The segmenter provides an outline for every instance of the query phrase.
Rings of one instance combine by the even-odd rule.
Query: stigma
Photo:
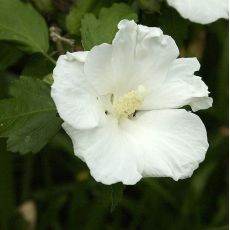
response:
[[[141,105],[142,104],[147,93],[147,92],[144,86],[140,85],[139,84],[138,88],[127,93],[121,97],[114,101],[113,105],[113,109],[112,113],[115,117],[120,118],[126,118],[135,113]]]

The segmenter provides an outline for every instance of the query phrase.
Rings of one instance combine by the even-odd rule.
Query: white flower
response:
[[[211,23],[221,18],[229,19],[229,0],[167,0],[168,4],[176,9],[181,15],[183,17],[197,23],[206,24]]]
[[[120,181],[126,184],[134,184],[143,177],[171,177],[175,180],[186,178],[191,176],[193,172],[204,159],[208,146],[206,130],[200,118],[192,113],[180,108],[186,105],[190,105],[193,111],[209,108],[212,104],[212,99],[208,97],[208,89],[200,77],[194,75],[195,71],[199,70],[200,66],[196,58],[178,58],[179,52],[174,40],[165,34],[158,28],[151,28],[137,24],[133,21],[122,20],[118,26],[119,30],[114,39],[112,44],[103,44],[95,47],[89,52],[68,53],[59,57],[54,73],[54,81],[51,92],[59,113],[64,121],[63,127],[72,139],[75,154],[87,164],[93,177],[104,184],[112,184]]]

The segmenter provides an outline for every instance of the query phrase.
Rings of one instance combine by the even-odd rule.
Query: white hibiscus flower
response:
[[[167,0],[168,4],[176,9],[181,15],[183,17],[197,23],[206,24],[211,23],[221,18],[229,19],[229,0]]]
[[[90,169],[91,174],[96,180],[105,184],[111,184],[119,182],[129,185],[134,184],[144,177],[171,177],[175,180],[186,178],[191,176],[193,172],[204,159],[208,146],[206,130],[199,116],[180,108],[186,105],[190,105],[193,111],[209,108],[212,104],[212,99],[208,97],[208,89],[200,77],[194,75],[195,71],[199,70],[200,66],[196,58],[178,58],[179,52],[174,40],[165,34],[158,28],[151,28],[137,24],[133,21],[123,20],[118,25],[119,30],[116,35],[112,44],[103,44],[95,47],[89,52],[68,53],[59,57],[54,73],[54,81],[51,92],[59,113],[64,122],[63,127],[72,139],[75,154],[87,164]]]

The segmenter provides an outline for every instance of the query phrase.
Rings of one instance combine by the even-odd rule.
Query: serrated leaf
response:
[[[111,43],[117,31],[117,26],[120,20],[125,19],[133,20],[137,20],[137,14],[127,5],[123,3],[119,3],[121,4],[113,4],[113,6],[109,8],[102,8],[99,14],[98,20],[93,14],[86,14],[82,21],[81,30],[82,39],[82,43],[85,49],[86,50],[90,50],[93,46],[98,45],[102,43]]]
[[[0,0],[0,40],[8,41],[16,43],[20,49],[24,50],[23,51],[31,53],[36,52],[46,53],[49,47],[48,36],[48,29],[44,19],[42,17],[31,5],[31,4],[23,2],[19,0]]]
[[[0,71],[2,71],[4,70],[15,63],[16,62],[23,56],[23,54],[22,52],[11,45],[6,43],[0,43]]]
[[[42,81],[37,79],[23,77],[19,80],[14,80],[10,89],[10,94],[13,98],[0,100],[0,137],[8,137],[7,146],[9,151],[15,152],[26,153],[31,152],[35,153],[42,149],[48,142],[50,138],[56,134],[60,128],[62,123],[61,119],[56,116],[56,111],[55,106],[50,96],[50,89],[49,85]]]
[[[80,2],[73,7],[72,8],[66,18],[66,26],[69,32],[73,34],[78,34],[80,31],[81,24],[81,20],[85,13],[89,12],[90,8],[91,10],[92,8],[97,1],[95,0],[81,0]]]

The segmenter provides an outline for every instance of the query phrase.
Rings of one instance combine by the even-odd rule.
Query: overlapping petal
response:
[[[84,63],[88,52],[79,52],[60,56],[59,58],[53,74],[54,82],[52,86],[51,95],[57,107],[58,112],[61,118],[66,121],[70,124],[75,128],[81,128],[81,129],[94,127],[98,125],[100,120],[104,116],[104,112],[102,109],[100,104],[97,99],[97,95],[95,91],[87,81],[85,77],[84,70]]]
[[[167,35],[163,35],[163,32],[158,28],[154,28],[138,25],[134,21],[122,20],[118,26],[119,30],[114,39],[112,45],[104,44],[94,47],[86,59],[85,70],[87,77],[89,80],[99,93],[104,94],[113,92],[119,96],[129,91],[137,88],[140,83],[145,82],[153,87],[157,87],[159,83],[163,81],[170,64],[176,59],[179,54],[178,49],[173,39]]]
[[[181,15],[183,17],[197,23],[206,24],[211,23],[221,18],[229,19],[229,0],[167,0],[169,5],[175,8]]]
[[[139,153],[140,147],[136,141],[135,137],[130,133],[125,130],[120,129],[117,120],[110,118],[104,125],[94,129],[84,130],[76,130],[66,123],[63,124],[63,127],[68,134],[71,138],[73,143],[74,149],[75,154],[81,159],[86,162],[90,170],[91,175],[99,182],[101,182],[104,184],[111,184],[119,182],[129,185],[135,184],[142,178],[141,171],[141,158],[139,157],[140,151]]]
[[[182,109],[172,109],[168,110],[155,110],[150,112],[146,112],[141,115],[136,122],[137,126],[139,124],[142,129],[142,136],[139,132],[139,140],[142,144],[143,154],[145,164],[142,171],[143,176],[160,177],[172,177],[174,180],[183,179],[191,176],[193,172],[204,159],[208,146],[207,135],[206,130],[202,122],[198,116],[190,112],[188,112]]]
[[[105,184],[112,184],[118,182],[122,182],[125,184],[134,184],[143,177],[171,177],[175,180],[190,177],[200,162],[204,159],[206,151],[208,147],[206,130],[202,122],[198,116],[184,110],[155,110],[157,111],[145,112],[134,120],[130,120],[126,119],[118,122],[112,118],[106,122],[103,126],[93,129],[81,131],[74,129],[66,123],[63,126],[72,139],[76,155],[85,161],[90,169],[92,175],[96,180]]]
[[[200,77],[194,75],[194,73],[200,69],[200,64],[196,58],[179,58],[174,61],[170,67],[164,82],[156,89],[150,91],[143,104],[141,108],[145,110],[160,109],[178,108],[182,107],[189,104],[194,112],[201,109],[206,109],[212,106],[212,98],[208,97],[209,93],[208,88],[205,84]],[[145,87],[148,88],[148,85]]]
[[[112,61],[112,46],[104,43],[98,46],[96,46],[90,51],[85,63],[84,70],[89,81],[99,94],[104,95],[111,93],[118,83],[116,83],[117,79],[117,78],[114,74],[111,61]]]

